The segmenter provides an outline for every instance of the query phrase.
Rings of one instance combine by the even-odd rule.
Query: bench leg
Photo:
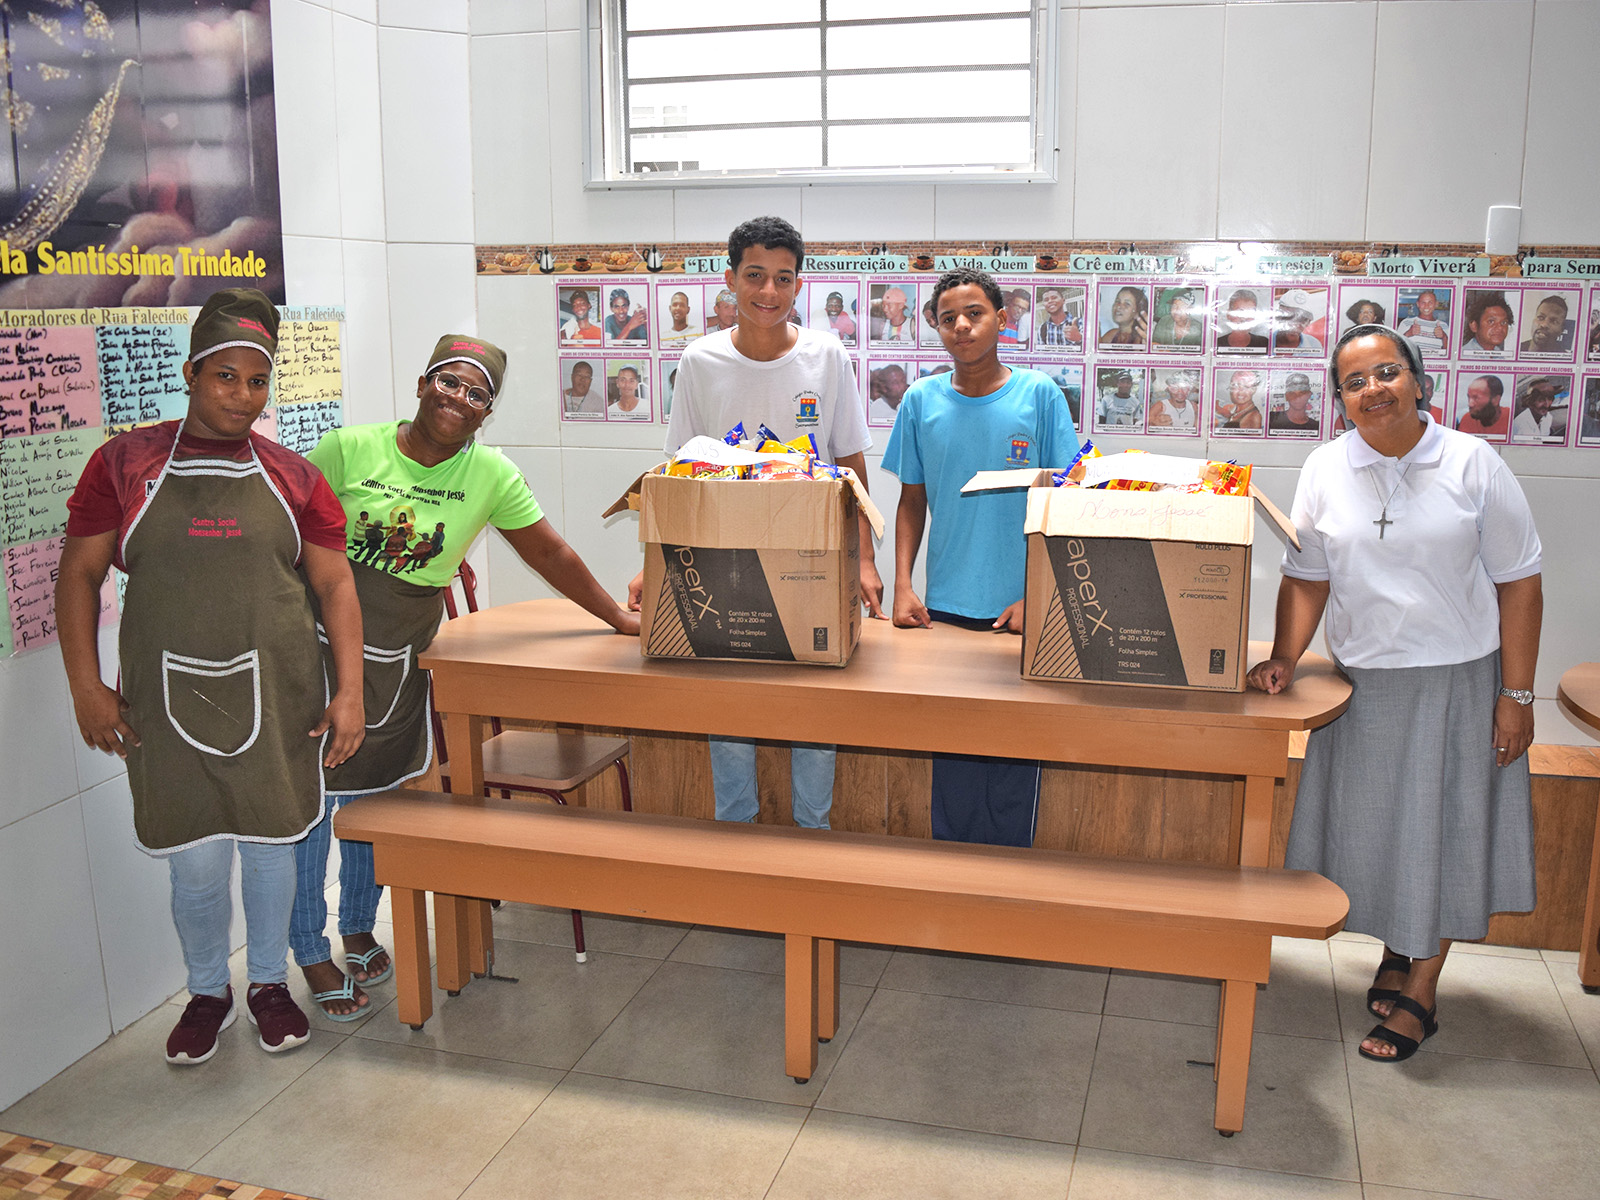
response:
[[[817,1041],[829,1042],[837,1032],[839,1020],[839,946],[836,941],[828,939],[818,939],[818,998]]]
[[[807,1083],[815,1071],[817,1059],[818,1005],[818,940],[812,937],[795,934],[785,934],[785,1072],[798,1083]]]
[[[391,905],[394,934],[393,959],[395,964],[398,1013],[401,1022],[418,1031],[432,1015],[425,892],[412,889],[391,888]]]
[[[1579,980],[1586,991],[1593,993],[1600,990],[1600,939],[1600,814],[1597,814],[1596,829],[1593,845],[1589,878],[1589,888],[1579,952]]]
[[[1253,1023],[1256,1000],[1256,984],[1252,981],[1223,980],[1216,1072],[1215,1128],[1227,1137],[1242,1129],[1253,1032]]]
[[[436,892],[434,896],[435,918],[435,933],[438,955],[438,986],[451,995],[456,995],[463,989],[469,978],[469,961],[470,939],[468,902],[465,898]]]

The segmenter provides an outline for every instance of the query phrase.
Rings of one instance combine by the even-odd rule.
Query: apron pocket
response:
[[[400,703],[412,669],[412,654],[409,645],[392,651],[363,644],[364,694],[367,729],[379,729],[387,723]]]
[[[380,729],[388,722],[401,702],[412,668],[412,649],[409,645],[390,650],[363,644],[363,688],[366,729]],[[319,641],[332,650],[324,627],[320,622],[317,627]]]
[[[251,650],[230,660],[220,661],[190,657],[163,650],[161,657],[163,697],[168,720],[184,742],[205,753],[231,758],[245,751],[257,740],[261,725],[261,683],[259,650]]]

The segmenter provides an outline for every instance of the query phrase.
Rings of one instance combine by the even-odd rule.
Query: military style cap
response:
[[[246,346],[261,350],[271,362],[274,358],[278,339],[279,313],[272,301],[260,290],[248,288],[218,290],[206,300],[192,326],[190,360],[196,361],[225,348]]]
[[[465,334],[445,334],[437,343],[427,365],[426,374],[431,374],[438,368],[453,362],[469,363],[480,368],[487,377],[491,398],[498,394],[505,374],[507,358],[503,350],[486,340]]]

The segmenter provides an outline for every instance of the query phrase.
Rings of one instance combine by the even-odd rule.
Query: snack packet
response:
[[[1221,495],[1248,495],[1252,471],[1252,464],[1241,465],[1234,461],[1224,462],[1208,461],[1203,469],[1198,489]]]
[[[742,422],[738,422],[734,427],[724,434],[722,440],[727,444],[731,446],[737,446],[741,444],[746,436],[744,427]]]
[[[759,432],[763,439],[758,448],[759,453],[778,453],[785,454],[800,453],[812,458],[820,457],[814,437],[809,434],[803,434],[789,442],[781,442],[763,424]]]
[[[766,481],[799,479],[808,480],[815,478],[809,465],[788,460],[772,460],[751,465],[747,478],[754,480],[762,480]]]
[[[748,467],[721,464],[695,460],[687,460],[668,463],[663,474],[670,476],[677,476],[704,479],[742,479],[747,478]]]

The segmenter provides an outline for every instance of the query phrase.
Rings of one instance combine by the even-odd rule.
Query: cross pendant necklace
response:
[[[1387,508],[1404,482],[1407,473],[1411,464],[1407,462],[1399,471],[1399,479],[1387,498],[1383,498],[1378,488],[1375,471],[1369,478],[1371,478],[1376,498],[1380,499],[1381,509],[1380,517],[1371,523],[1379,527],[1379,536],[1382,541],[1387,527],[1395,522],[1387,517]]]

